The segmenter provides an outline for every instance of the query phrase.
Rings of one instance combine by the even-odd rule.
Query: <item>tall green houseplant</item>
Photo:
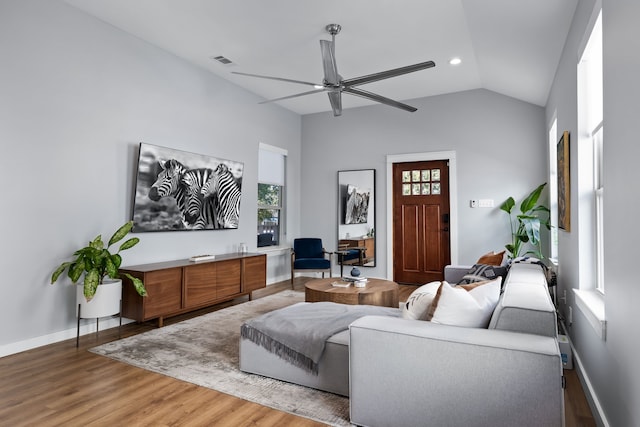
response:
[[[122,262],[120,252],[131,248],[139,242],[139,238],[135,237],[128,239],[120,245],[117,252],[111,253],[109,249],[112,245],[122,240],[131,230],[134,222],[130,221],[119,228],[110,239],[106,248],[100,234],[85,247],[78,250],[73,254],[76,258],[72,261],[62,263],[53,273],[51,279],[51,284],[55,283],[61,274],[68,268],[68,276],[75,285],[84,272],[83,292],[86,299],[90,301],[96,293],[99,284],[103,283],[104,278],[108,276],[113,279],[120,279],[118,270]],[[146,296],[146,290],[141,280],[126,273],[124,275],[131,280],[137,292],[142,296]]]
[[[504,211],[509,215],[511,231],[512,241],[505,246],[510,258],[515,258],[526,255],[532,254],[538,258],[543,259],[541,248],[540,231],[542,224],[550,231],[549,216],[550,212],[549,208],[541,204],[538,204],[538,200],[546,184],[544,183],[535,188],[519,205],[520,213],[516,214],[514,210],[516,203],[513,197],[509,197],[499,208]],[[535,248],[525,251],[528,243]]]

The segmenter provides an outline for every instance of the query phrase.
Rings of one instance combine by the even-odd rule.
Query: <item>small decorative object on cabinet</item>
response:
[[[84,273],[83,286],[78,285],[77,296],[78,309],[77,316],[77,332],[76,347],[79,343],[79,334],[80,318],[96,318],[97,327],[99,318],[120,313],[120,325],[121,323],[121,288],[122,284],[118,270],[122,262],[121,252],[135,246],[139,241],[138,237],[131,238],[122,243],[117,252],[111,254],[109,247],[120,241],[132,230],[133,222],[126,223],[117,230],[110,239],[106,248],[100,234],[85,247],[74,252],[75,260],[62,263],[52,274],[51,283],[55,283],[64,271],[68,269],[68,276],[75,285]],[[146,296],[146,291],[143,281],[125,273],[124,275],[130,280],[136,292],[141,296]],[[114,280],[108,281],[107,277]]]
[[[351,276],[356,277],[360,276],[361,272],[360,271],[357,267],[353,267],[350,272]]]
[[[194,263],[187,259],[132,266],[120,270],[127,277],[123,280],[125,284],[133,277],[144,281],[148,294],[144,299],[129,286],[125,286],[123,294],[123,316],[140,322],[158,318],[158,326],[162,327],[165,318],[216,304],[246,295],[251,299],[251,291],[266,287],[266,255],[254,253],[230,253],[228,254],[216,254],[214,259]]]

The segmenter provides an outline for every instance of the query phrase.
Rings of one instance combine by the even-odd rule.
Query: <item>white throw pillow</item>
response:
[[[435,281],[421,286],[412,292],[404,305],[403,303],[402,317],[406,319],[421,320],[426,320],[427,312],[442,282],[438,281]]]
[[[488,327],[491,316],[497,304],[500,294],[500,286],[501,278],[494,280],[453,287],[444,283],[439,289],[432,303],[426,318],[434,323],[466,327],[473,327],[484,328]]]

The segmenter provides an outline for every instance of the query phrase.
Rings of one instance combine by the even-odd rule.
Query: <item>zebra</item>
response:
[[[200,215],[188,214],[186,203],[190,193],[200,193],[201,188],[194,185],[196,182],[203,182],[198,180],[197,175],[204,174],[201,169],[189,170],[181,163],[173,158],[166,161],[159,160],[162,170],[158,175],[156,180],[151,187],[148,196],[152,201],[158,201],[164,197],[173,197],[180,212],[183,226],[188,229],[202,229],[206,227],[206,220]]]
[[[208,184],[202,188],[204,196],[204,200],[213,199],[211,203],[215,203],[217,208],[216,217],[218,226],[222,228],[238,228],[239,223],[240,207],[241,191],[238,183],[226,165],[221,163],[216,168],[212,178]]]
[[[184,203],[185,215],[187,222],[200,225],[204,228],[219,228],[216,218],[217,206],[216,199],[209,194],[210,185],[213,179],[213,170],[208,168],[202,168],[189,170],[184,173],[181,181],[185,188],[186,198]]]

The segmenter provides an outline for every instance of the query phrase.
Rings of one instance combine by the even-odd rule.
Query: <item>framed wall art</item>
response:
[[[557,145],[557,172],[558,216],[558,227],[568,232],[570,231],[571,208],[570,179],[570,152],[569,148],[570,142],[568,131],[564,131]]]
[[[241,191],[242,187],[243,163],[144,143],[140,143],[132,215],[134,232],[188,230],[237,229],[239,224]]]

